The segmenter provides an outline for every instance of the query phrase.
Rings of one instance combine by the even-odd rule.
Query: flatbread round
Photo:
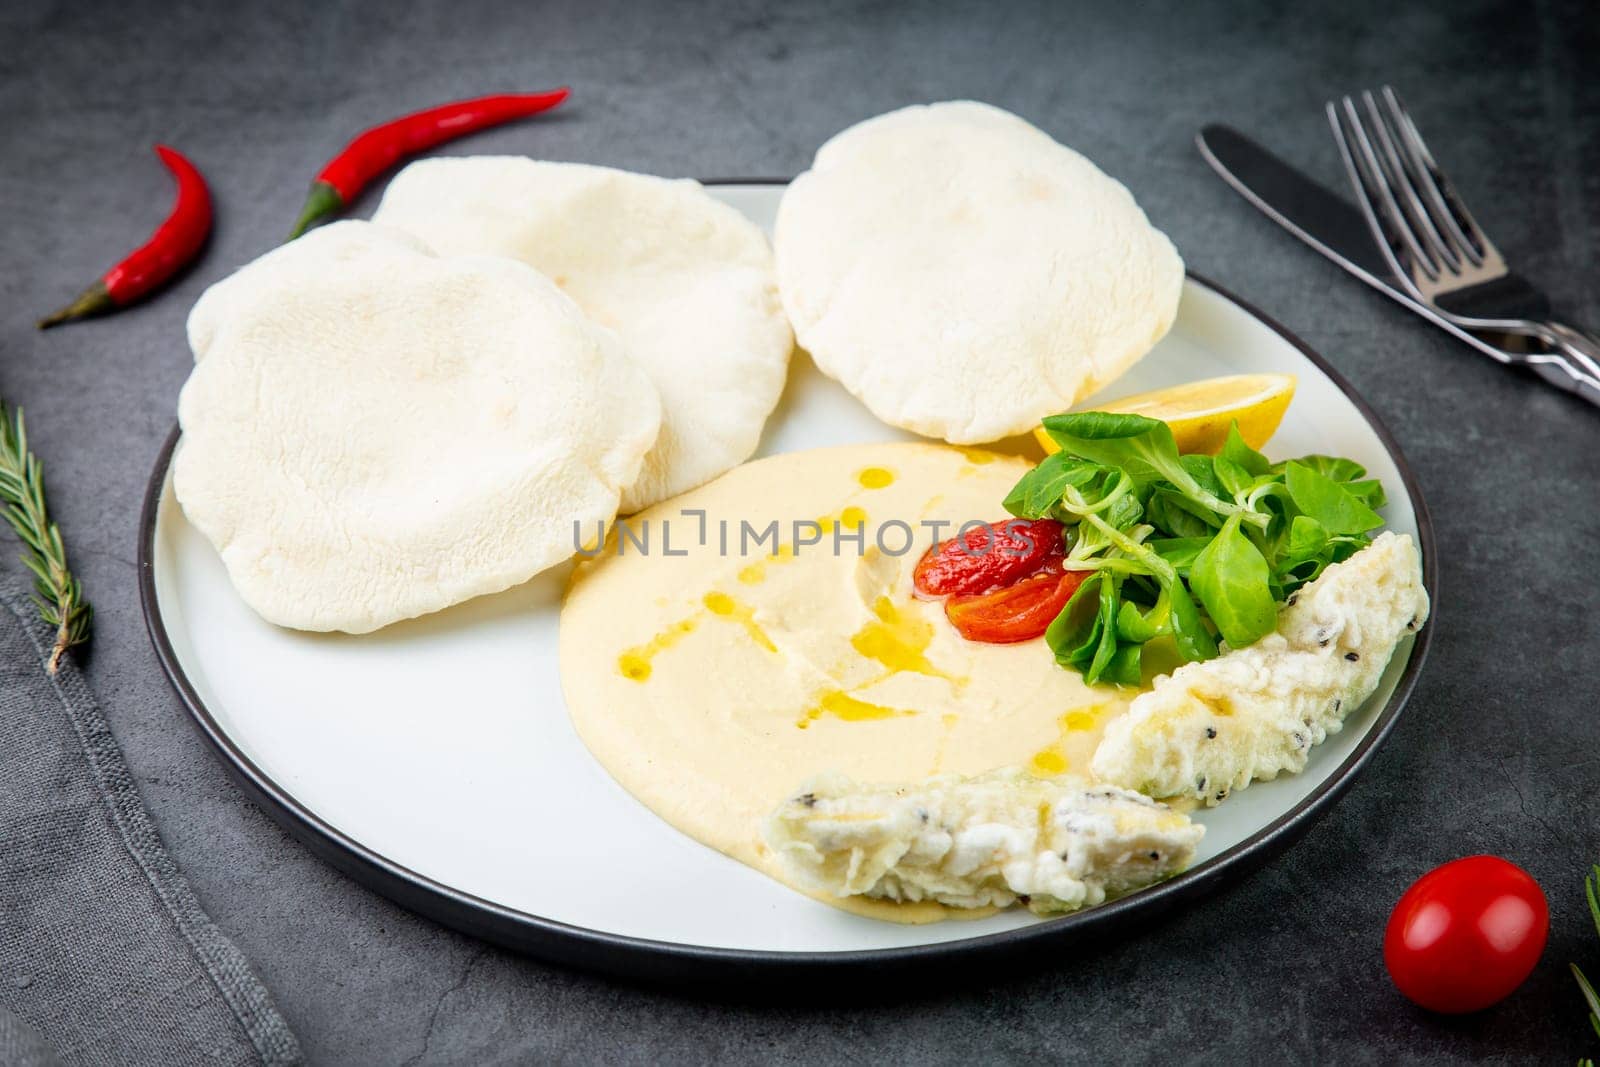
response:
[[[411,238],[367,223],[345,222],[322,228],[272,253],[215,286],[196,306],[190,326],[198,361],[178,403],[183,435],[174,464],[174,488],[188,518],[216,547],[241,598],[270,622],[299,629],[363,632],[513,586],[572,555],[576,529],[591,531],[614,515],[622,488],[634,479],[659,427],[659,402],[646,376],[548,280],[523,264],[497,257],[438,259]]]
[[[1184,268],[1170,241],[1150,224],[1127,190],[1084,158],[1014,115],[977,102],[951,102],[902,109],[850,127],[822,145],[811,169],[792,182],[781,203],[775,236],[780,291],[800,345],[884,422],[959,444],[981,443],[1026,431],[1122,374],[1160,340],[1174,321]]]
[[[783,388],[793,337],[778,300],[771,251],[761,230],[734,209],[711,198],[699,184],[586,165],[542,162],[520,157],[434,158],[410,164],[391,182],[374,220],[413,233],[441,255],[494,254],[511,256],[542,271],[573,298],[593,320],[616,331],[629,355],[649,374],[663,400],[663,429],[638,481],[624,493],[622,511],[632,512],[701,484],[750,457]]]

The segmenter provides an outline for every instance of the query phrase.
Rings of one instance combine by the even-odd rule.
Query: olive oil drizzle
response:
[[[851,645],[859,654],[885,668],[874,684],[903,671],[944,679],[959,687],[968,682],[938,669],[925,655],[934,635],[934,625],[897,607],[886,594],[871,604],[872,617],[851,637]],[[625,650],[618,659],[619,671],[628,679],[642,683],[651,677],[655,656],[677,644],[709,616],[739,623],[757,645],[775,654],[780,651],[756,620],[754,609],[721,590],[713,590],[703,595],[703,609],[672,623],[644,644]],[[914,710],[886,706],[867,701],[841,689],[825,690],[796,724],[802,730],[825,715],[849,722],[875,721],[916,714]],[[763,559],[745,565],[734,576],[741,585],[756,585],[766,580],[770,565],[787,563],[796,557],[796,547],[782,544]],[[864,530],[868,515],[860,506],[850,505],[815,520],[825,536],[842,527]],[[857,473],[858,483],[865,489],[885,488],[894,482],[894,472],[871,466]],[[948,732],[955,716],[947,715],[944,722]]]
[[[851,639],[852,646],[859,654],[883,667],[885,672],[871,684],[876,684],[898,673],[907,672],[945,679],[957,687],[965,685],[968,679],[955,677],[934,666],[925,654],[933,639],[934,627],[927,621],[904,612],[887,596],[879,596],[870,607],[874,617],[861,627]],[[864,702],[840,690],[826,690],[816,704],[796,724],[803,729],[827,713],[845,721],[864,721],[916,714],[915,710],[887,708]]]
[[[925,653],[933,638],[934,629],[931,623],[902,611],[886,596],[879,596],[871,607],[874,617],[851,637],[852,647],[863,656],[880,664],[890,673],[910,672],[957,681],[928,661]]]
[[[865,489],[878,489],[885,488],[893,483],[895,479],[894,473],[888,469],[877,467],[869,467],[857,472],[857,481]]]
[[[767,651],[775,653],[779,650],[756,620],[754,610],[749,606],[722,592],[713,591],[706,594],[703,601],[707,609],[714,615],[732,620],[740,623],[755,642]]]
[[[1029,771],[1037,777],[1052,777],[1066,772],[1070,766],[1065,751],[1066,740],[1070,734],[1087,732],[1095,730],[1107,705],[1098,704],[1088,708],[1063,713],[1057,720],[1060,738],[1034,754],[1028,764]]]
[[[826,714],[848,722],[871,721],[916,714],[911,710],[888,707],[861,700],[839,689],[833,689],[824,693],[816,704],[796,724],[798,728],[805,729],[814,721]]]
[[[700,622],[707,617],[723,618],[740,624],[758,645],[770,652],[777,653],[778,649],[757,621],[753,608],[724,593],[715,590],[704,595],[702,610],[671,623],[644,644],[627,649],[618,658],[619,673],[630,680],[642,683],[649,679],[653,670],[653,661],[658,654],[676,645],[686,636],[697,629]]]
[[[637,682],[644,682],[651,676],[654,657],[662,651],[675,645],[698,626],[698,614],[674,622],[660,632],[647,643],[624,651],[619,658],[619,669],[623,676]]]
[[[799,553],[794,545],[781,545],[763,559],[747,565],[738,571],[736,577],[739,582],[749,585],[759,584],[767,578],[769,564],[782,564],[792,561]],[[845,507],[837,513],[820,516],[814,520],[823,536],[832,535],[837,528],[860,529],[864,535],[867,513],[860,507],[852,505]]]

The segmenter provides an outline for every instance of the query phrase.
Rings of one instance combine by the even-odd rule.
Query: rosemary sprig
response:
[[[4,506],[4,517],[28,550],[21,559],[36,578],[33,599],[43,619],[56,628],[56,638],[47,663],[49,673],[56,674],[64,652],[88,639],[93,612],[68,566],[66,551],[58,527],[50,520],[46,503],[42,465],[27,447],[26,428],[21,408],[10,411],[0,398],[0,501]]]
[[[1600,1034],[1600,996],[1576,964],[1568,964],[1590,1009],[1590,1021],[1597,1034]],[[1592,874],[1585,877],[1585,886],[1587,902],[1598,933],[1600,930],[1600,865],[1595,865],[1592,869]],[[1580,1067],[1594,1067],[1594,1060],[1580,1060]]]

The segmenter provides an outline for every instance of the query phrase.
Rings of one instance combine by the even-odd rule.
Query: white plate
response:
[[[1350,779],[1391,725],[1416,673],[1427,634],[1402,644],[1371,701],[1348,718],[1344,731],[1316,749],[1304,774],[1255,785],[1199,817],[1208,830],[1192,872],[1107,906],[1046,923],[1018,911],[978,921],[905,926],[868,920],[814,902],[676,832],[614,783],[578,741],[561,701],[556,637],[564,567],[516,589],[365,636],[313,635],[275,628],[259,619],[237,597],[213,548],[187,523],[170,490],[170,439],[152,477],[141,546],[145,614],[162,661],[197,721],[253,796],[326,859],[406,905],[474,932],[544,955],[632,973],[686,973],[759,962],[814,967],[832,962],[899,961],[1000,952],[1057,938],[1214,890],[1224,875],[1287,845]],[[1422,504],[1392,442],[1348,386],[1289,334],[1208,283],[1190,278],[1171,334],[1110,391],[1117,395],[1229,372],[1288,372],[1299,376],[1297,397],[1268,451],[1276,457],[1320,451],[1353,457],[1386,484],[1389,527],[1419,537],[1431,594],[1434,554]],[[768,428],[760,454],[903,438],[797,355],[783,402]],[[711,191],[769,229],[783,188],[774,183],[729,183]]]

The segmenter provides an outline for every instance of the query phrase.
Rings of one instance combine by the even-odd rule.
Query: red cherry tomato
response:
[[[979,594],[996,590],[1040,569],[1047,560],[1063,555],[1062,525],[1054,520],[1010,520],[973,526],[960,536],[934,545],[924,555],[914,570],[915,589],[924,596],[936,597],[957,594]]]
[[[1023,578],[1011,585],[989,593],[951,596],[945,603],[946,616],[965,639],[988,643],[1011,643],[1029,640],[1041,636],[1090,573],[1085,571],[1062,571],[1059,560],[1052,560],[1040,572]]]
[[[1547,940],[1549,917],[1547,901],[1539,885],[1523,869],[1496,857],[1484,855],[1464,858],[1437,867],[1415,882],[1398,901],[1388,922],[1384,943],[1384,960],[1393,981],[1403,994],[1424,1008],[1441,1013],[1462,1013],[1480,1010],[1502,1000],[1522,984],[1537,963]]]

